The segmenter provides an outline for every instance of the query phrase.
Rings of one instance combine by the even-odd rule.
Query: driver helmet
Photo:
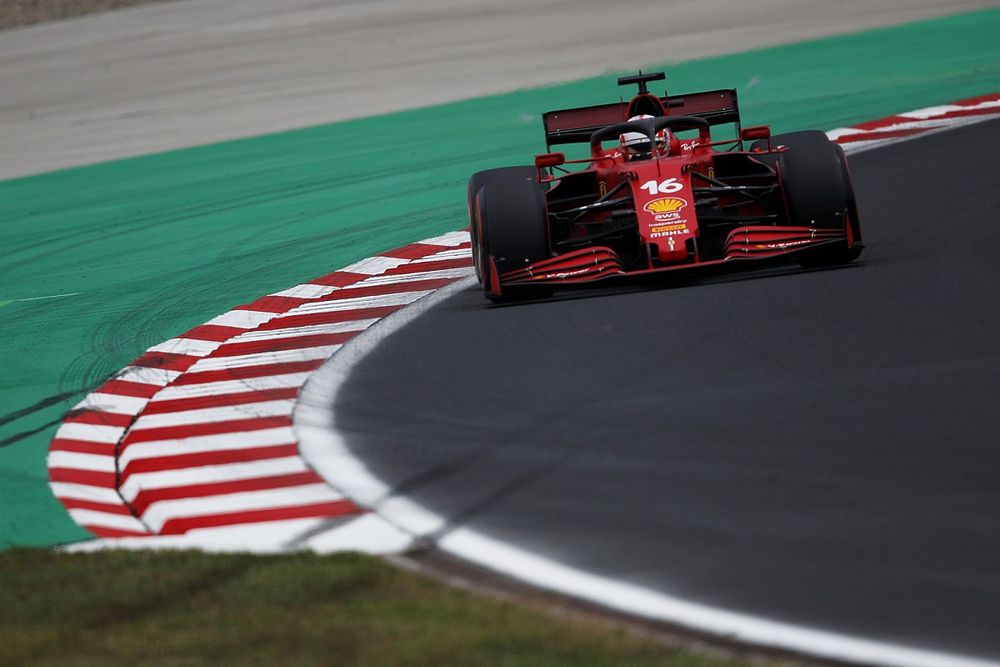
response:
[[[620,135],[620,145],[623,152],[629,160],[649,157],[652,152],[652,148],[648,136],[640,132],[627,132]],[[656,140],[657,148],[662,149],[667,143],[668,135],[666,130],[660,130],[656,135]],[[645,114],[639,114],[628,119],[629,122],[655,118],[651,115]]]

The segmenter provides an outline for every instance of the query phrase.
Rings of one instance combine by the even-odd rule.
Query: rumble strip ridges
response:
[[[178,337],[156,345],[72,408],[51,443],[48,463],[52,490],[76,521],[99,537],[173,535],[267,521],[269,530],[280,529],[274,522],[356,516],[363,511],[330,487],[299,456],[290,418],[299,391],[309,375],[351,338],[385,316],[471,273],[468,233],[455,232],[399,248],[234,309]]]
[[[930,131],[943,129],[1000,116],[1000,93],[995,93],[948,104],[925,108],[860,124],[849,128],[840,128],[827,132],[828,136],[844,146],[846,152],[854,152],[913,137]]]
[[[311,281],[240,306],[177,337],[156,345],[91,393],[70,411],[51,443],[48,461],[51,488],[76,522],[99,537],[208,536],[229,530],[239,546],[248,536],[239,526],[253,527],[258,544],[293,529],[299,534],[343,518],[345,525],[365,513],[316,474],[301,457],[290,417],[299,393],[309,376],[347,341],[382,318],[471,273],[468,233],[454,232],[383,253]],[[927,132],[1000,115],[1000,93],[893,116],[827,133],[852,153]]]

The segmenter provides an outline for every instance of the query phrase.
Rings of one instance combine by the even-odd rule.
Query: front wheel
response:
[[[489,299],[496,301],[529,296],[534,292],[524,289],[509,288],[504,290],[502,296],[494,294],[490,288],[491,280],[499,280],[499,275],[528,265],[549,256],[549,244],[544,193],[533,176],[531,179],[516,179],[496,180],[485,185],[480,189],[473,204],[479,218],[478,245],[473,247],[473,252],[479,255],[481,266],[480,281]]]
[[[800,264],[808,268],[849,263],[861,254],[860,229],[854,192],[847,167],[846,158],[840,146],[830,141],[824,133],[817,131],[802,131],[772,137],[772,145],[785,145],[785,150],[778,154],[776,161],[785,195],[789,223],[795,226],[829,229],[843,229],[849,236],[848,240],[803,251],[796,256]]]
[[[476,250],[479,246],[479,239],[481,223],[476,200],[477,195],[484,186],[490,183],[503,180],[511,180],[536,179],[538,171],[536,167],[528,166],[517,166],[496,168],[474,173],[470,179],[467,188],[467,195],[469,215],[470,234],[473,251],[474,268],[478,279],[483,283],[483,268],[481,264],[481,256]]]

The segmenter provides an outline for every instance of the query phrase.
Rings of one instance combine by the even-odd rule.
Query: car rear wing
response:
[[[546,112],[543,116],[547,147],[564,144],[588,142],[592,133],[604,127],[627,121],[629,103],[622,101],[617,103]],[[738,136],[740,122],[736,90],[732,89],[717,90],[659,98],[669,116],[693,116],[705,119],[712,125],[735,123]]]

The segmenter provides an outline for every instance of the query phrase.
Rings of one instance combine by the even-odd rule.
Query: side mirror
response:
[[[559,166],[565,163],[565,155],[561,152],[538,154],[534,159],[536,168],[543,168]]]
[[[743,128],[740,133],[740,139],[746,141],[767,140],[770,149],[770,142],[771,132],[769,126],[752,126]]]

